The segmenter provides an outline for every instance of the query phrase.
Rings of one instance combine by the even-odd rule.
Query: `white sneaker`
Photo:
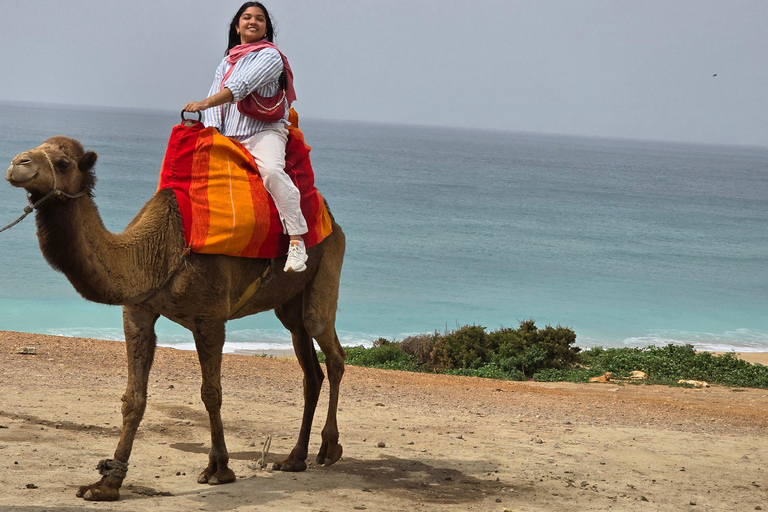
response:
[[[306,262],[308,258],[305,247],[303,242],[290,242],[287,260],[284,268],[284,272],[303,272],[306,268]]]

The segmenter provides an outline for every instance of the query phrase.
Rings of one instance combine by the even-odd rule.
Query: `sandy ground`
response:
[[[768,390],[724,388],[690,389],[640,385],[504,382],[473,378],[416,374],[348,367],[342,387],[339,421],[345,456],[332,467],[317,467],[313,462],[305,473],[286,473],[249,469],[268,434],[273,436],[269,462],[284,458],[293,446],[301,418],[301,374],[296,362],[288,358],[225,355],[223,417],[232,466],[239,480],[221,487],[196,484],[196,477],[205,466],[210,442],[207,415],[199,397],[200,376],[195,353],[159,348],[150,381],[149,404],[135,444],[119,502],[91,503],[75,498],[77,486],[97,481],[96,462],[112,456],[119,435],[121,397],[126,379],[123,343],[0,332],[0,510],[66,512],[80,510],[155,511],[285,510],[290,511],[593,511],[729,511],[768,510]],[[327,388],[321,397],[310,446],[313,461],[327,407]],[[21,347],[35,347],[36,355],[18,354]]]

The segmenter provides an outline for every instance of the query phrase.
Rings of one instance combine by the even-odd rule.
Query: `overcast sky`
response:
[[[298,100],[295,106],[304,117],[497,129],[595,136],[736,144],[768,145],[768,0],[385,0],[266,0],[278,28],[277,43],[294,67]],[[228,23],[242,2],[227,0],[0,0],[0,101],[28,101],[64,104],[178,110],[189,101],[204,99],[225,49]]]

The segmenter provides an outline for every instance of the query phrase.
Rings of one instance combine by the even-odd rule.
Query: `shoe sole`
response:
[[[284,268],[284,272],[289,273],[287,272],[298,273],[302,272],[307,269],[306,265],[303,265],[303,266],[297,269],[295,269],[292,267],[285,269]]]

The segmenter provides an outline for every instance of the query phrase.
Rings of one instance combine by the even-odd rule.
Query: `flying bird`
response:
[[[713,74],[713,77],[717,77],[717,74]]]

